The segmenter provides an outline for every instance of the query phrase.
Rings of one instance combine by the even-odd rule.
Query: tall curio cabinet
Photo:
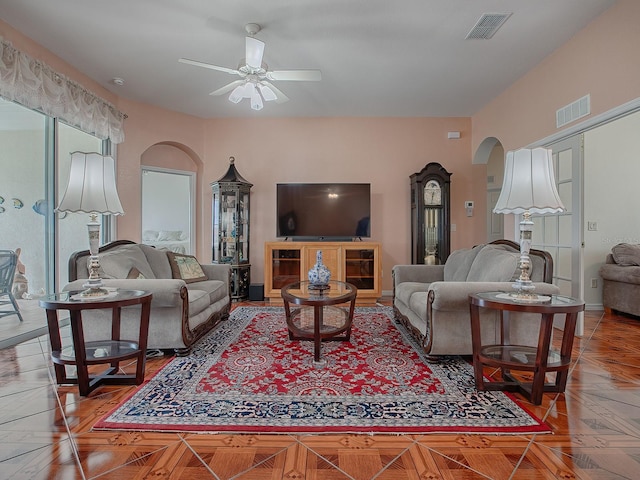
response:
[[[211,184],[213,200],[212,210],[213,258],[213,263],[228,263],[232,266],[231,291],[232,300],[247,299],[250,281],[250,263],[249,259],[250,229],[249,217],[250,207],[250,190],[253,185],[243,178],[236,169],[234,157],[230,157],[230,165],[225,175]]]
[[[410,176],[411,188],[411,217],[412,239],[412,264],[445,264],[450,252],[450,180],[451,174],[438,163],[429,163],[421,171]]]

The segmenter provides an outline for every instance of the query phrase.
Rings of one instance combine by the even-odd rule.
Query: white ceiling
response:
[[[126,98],[201,117],[339,116],[471,116],[614,3],[615,0],[175,0],[0,0],[0,18],[112,91]],[[244,53],[245,23],[256,22],[263,27],[256,37],[266,43],[264,60],[272,70],[321,69],[322,82],[274,82],[291,100],[283,104],[267,103],[259,113],[251,110],[247,99],[236,105],[227,100],[228,95],[214,97],[207,94],[239,77],[220,72],[178,63],[180,56],[236,69]],[[491,40],[464,40],[483,13],[513,13]],[[115,86],[112,77],[123,77],[125,86]]]

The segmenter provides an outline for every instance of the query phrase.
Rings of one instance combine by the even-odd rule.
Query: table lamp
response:
[[[115,173],[115,163],[113,158],[96,153],[72,152],[71,157],[69,179],[66,191],[56,211],[61,212],[83,212],[89,214],[88,230],[90,251],[89,269],[90,273],[88,281],[83,286],[87,289],[80,294],[86,297],[98,297],[108,295],[99,274],[100,263],[98,253],[100,237],[100,223],[98,219],[98,214],[120,215],[124,213],[117,193]]]
[[[501,192],[493,211],[494,213],[511,214],[522,214],[522,220],[519,225],[520,233],[520,254],[519,267],[521,272],[520,276],[513,285],[516,292],[511,296],[517,301],[530,302],[542,301],[533,291],[535,288],[530,279],[531,264],[529,256],[532,236],[532,227],[531,214],[559,213],[565,210],[557,190],[553,166],[552,150],[543,148],[511,150],[506,156],[504,180]]]

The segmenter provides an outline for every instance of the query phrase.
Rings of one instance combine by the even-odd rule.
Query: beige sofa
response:
[[[101,277],[106,287],[146,290],[153,294],[151,308],[148,342],[148,349],[174,350],[178,355],[186,355],[194,343],[228,316],[230,309],[230,264],[208,264],[199,265],[207,278],[182,280],[169,260],[174,253],[125,240],[118,240],[100,248]],[[110,338],[110,312],[106,310],[91,310],[82,312],[86,341]],[[69,261],[69,283],[63,290],[81,290],[89,275],[87,263],[90,253],[86,250],[72,255]],[[122,315],[122,338],[136,338],[139,322],[139,314],[133,307],[128,311],[124,309]]]
[[[607,310],[612,310],[633,315],[640,316],[640,245],[622,243],[614,246],[606,258],[605,264],[600,267],[599,273],[603,280],[603,307]]]
[[[393,306],[396,319],[404,324],[419,340],[428,356],[453,355],[472,355],[470,320],[469,294],[491,291],[513,291],[512,283],[519,275],[519,245],[508,240],[499,240],[494,242],[452,252],[444,265],[395,265],[392,271],[394,289],[393,296]],[[548,252],[532,249],[530,253],[532,266],[531,278],[539,294],[559,294],[559,288],[552,284],[553,262]],[[538,342],[539,314],[511,314],[510,330],[512,343],[535,346]],[[483,344],[500,343],[500,325],[498,311],[481,309],[481,332]]]

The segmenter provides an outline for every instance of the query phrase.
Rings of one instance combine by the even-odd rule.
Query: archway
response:
[[[496,137],[487,137],[480,145],[474,154],[473,164],[487,164],[486,207],[487,242],[503,238],[505,238],[505,219],[503,215],[492,213],[495,206],[502,187],[504,172],[504,158],[505,152],[502,144]]]
[[[200,197],[201,188],[198,180],[201,178],[202,162],[192,150],[184,145],[172,142],[160,142],[149,147],[141,156],[141,237],[143,243],[170,250],[177,253],[196,254],[198,233],[198,223],[200,206],[196,199]]]

